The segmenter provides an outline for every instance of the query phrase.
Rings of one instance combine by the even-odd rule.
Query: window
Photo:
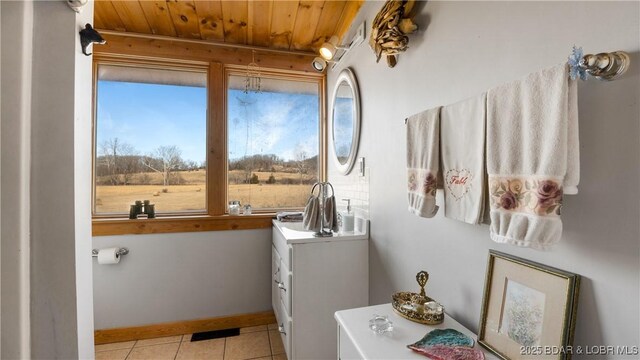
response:
[[[319,179],[320,87],[318,81],[302,81],[298,79],[289,79],[261,77],[261,92],[245,92],[245,73],[229,73],[227,83],[228,182],[227,200],[239,200],[241,204],[250,204],[253,209],[274,209],[303,207],[308,196],[311,185]]]
[[[136,200],[148,200],[155,205],[155,213],[207,213],[206,201],[207,81],[206,70],[165,69],[103,64],[99,64],[97,70],[95,132],[94,191],[94,214],[125,214]]]
[[[182,60],[143,59],[99,56],[95,60],[94,187],[93,210],[95,235],[165,232],[245,229],[270,226],[270,214],[281,209],[303,208],[312,184],[320,179],[324,163],[321,120],[324,101],[324,77],[315,74],[309,75],[298,72],[261,69],[261,92],[244,92],[246,67],[210,62]],[[159,219],[142,223],[127,220],[130,206],[139,200],[150,200]],[[229,217],[227,203],[237,199],[242,205],[251,204],[255,215],[247,217]]]

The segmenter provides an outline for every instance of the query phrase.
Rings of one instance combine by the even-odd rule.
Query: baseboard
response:
[[[94,333],[95,345],[110,343],[146,339],[208,331],[228,329],[271,324],[276,322],[275,316],[272,310],[258,313],[235,315],[204,319],[183,321],[148,325],[132,327],[97,330]]]

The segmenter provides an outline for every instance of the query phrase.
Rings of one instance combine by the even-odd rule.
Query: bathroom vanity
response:
[[[337,359],[337,346],[334,317],[336,311],[364,306],[368,305],[369,282],[368,249],[369,227],[367,220],[356,218],[355,232],[319,238],[313,237],[313,232],[303,230],[301,222],[296,223],[273,221],[272,260],[272,304],[288,359]]]

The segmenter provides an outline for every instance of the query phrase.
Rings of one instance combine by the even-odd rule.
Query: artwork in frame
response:
[[[494,353],[502,359],[571,359],[580,279],[579,275],[537,263],[496,251],[491,250],[489,253],[478,338],[478,343]]]

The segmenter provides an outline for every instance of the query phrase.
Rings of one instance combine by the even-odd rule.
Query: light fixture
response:
[[[354,36],[348,45],[338,45],[339,40],[337,36],[333,35],[328,41],[323,43],[319,50],[318,49],[320,56],[313,59],[312,64],[313,69],[319,72],[323,72],[329,63],[337,64],[343,56],[351,49],[363,42],[365,34],[365,25],[363,22],[358,28]]]
[[[86,49],[90,44],[94,43],[101,44],[105,44],[106,42],[102,36],[96,30],[92,28],[91,24],[86,23],[85,28],[79,32],[83,55],[89,56],[93,53],[86,53]]]
[[[261,86],[260,69],[258,65],[255,61],[255,49],[252,53],[252,61],[247,67],[247,71],[245,81],[245,86],[244,93],[247,94],[250,92],[261,93]]]
[[[321,72],[327,67],[327,61],[321,57],[315,57],[312,62],[312,66],[316,71]]]
[[[345,50],[345,51],[349,49],[349,47],[341,46],[337,45],[338,41],[338,37],[334,35],[330,38],[328,42],[323,43],[323,44],[319,50],[320,55],[326,60],[332,60],[336,54],[337,50]]]

